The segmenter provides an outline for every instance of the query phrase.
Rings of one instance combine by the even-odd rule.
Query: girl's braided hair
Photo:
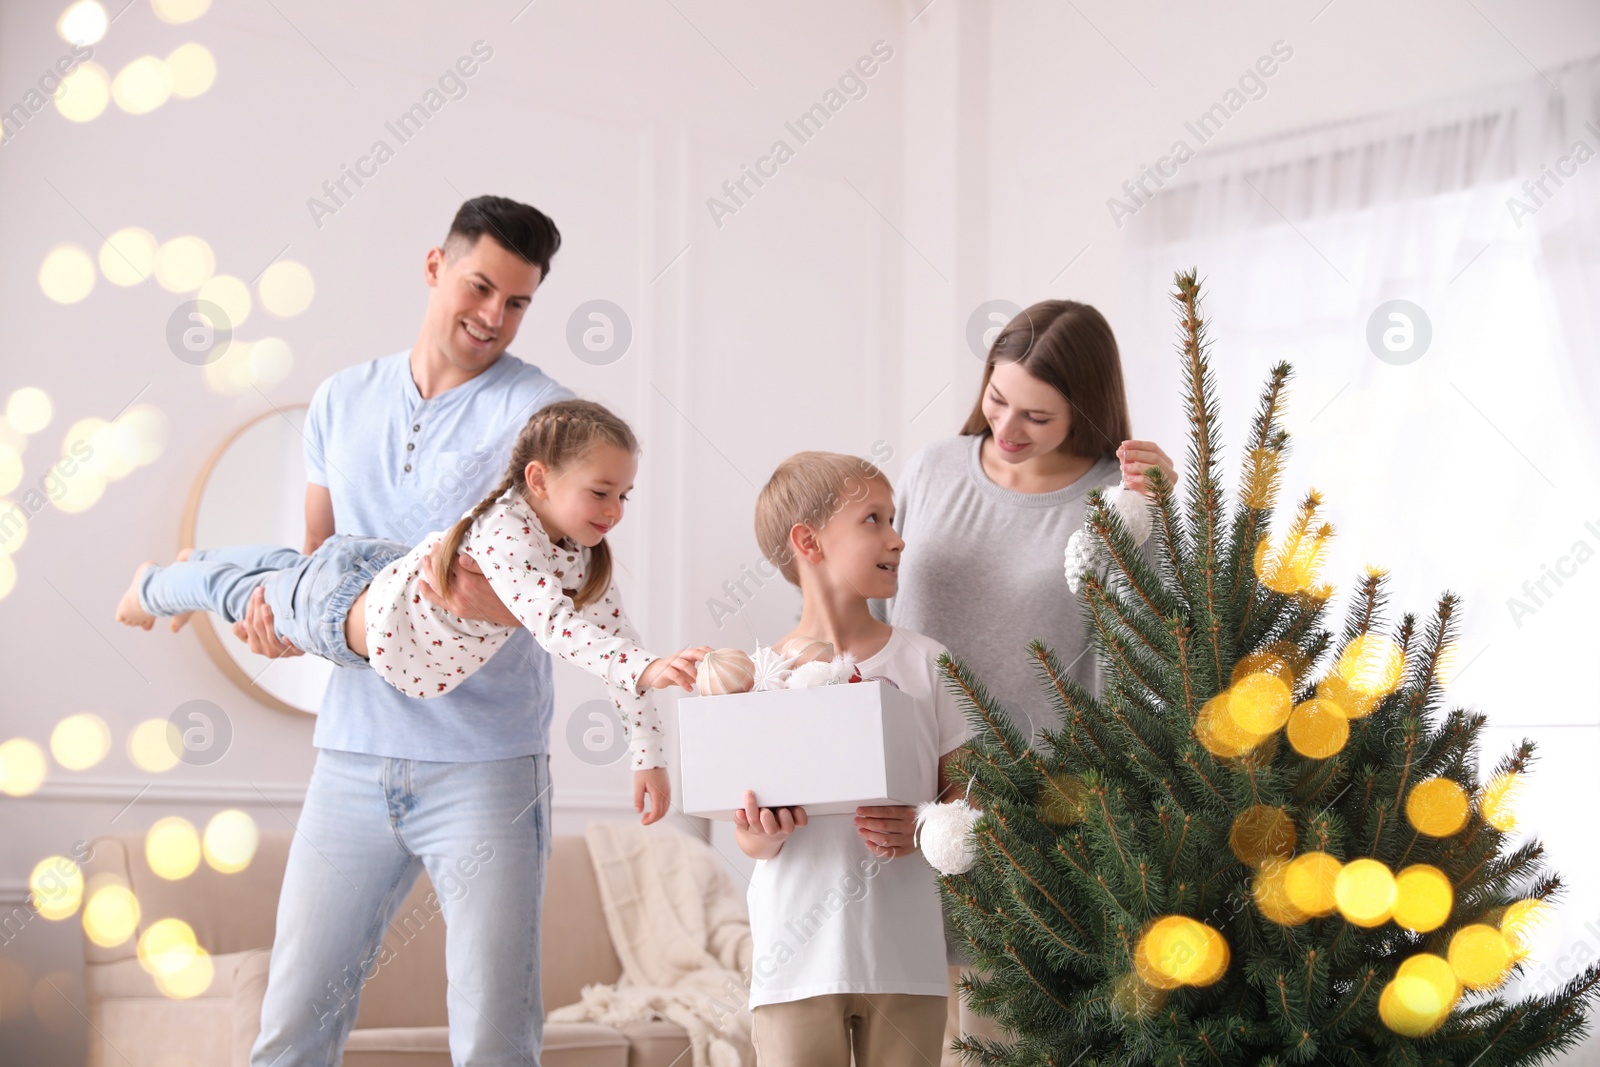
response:
[[[514,486],[525,502],[530,498],[525,469],[535,460],[543,464],[550,475],[556,476],[598,444],[613,444],[631,454],[638,451],[638,442],[627,424],[603,405],[585,399],[557,401],[538,410],[523,427],[512,449],[505,478],[446,533],[441,550],[435,554],[436,565],[432,583],[442,596],[449,596],[451,566],[471,525]],[[579,610],[599,599],[610,585],[612,569],[609,548],[604,538],[591,548],[589,566],[581,589],[565,590]]]

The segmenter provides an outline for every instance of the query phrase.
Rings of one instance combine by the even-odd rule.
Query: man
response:
[[[423,867],[436,888],[446,927],[450,1052],[455,1064],[537,1064],[544,1026],[539,977],[540,918],[550,846],[549,742],[553,707],[550,657],[523,628],[495,657],[453,691],[425,701],[409,699],[372,671],[335,670],[323,700],[312,740],[319,750],[288,859],[253,1067],[325,1066],[338,1061],[355,1019],[363,976],[372,973],[386,928]],[[428,532],[450,525],[501,481],[516,433],[539,407],[575,394],[506,351],[561,241],[554,223],[536,208],[500,197],[482,196],[462,204],[442,245],[428,250],[423,274],[431,294],[413,348],[346,369],[325,380],[314,394],[305,427],[307,553],[335,532],[382,536],[415,546]],[[479,573],[457,560],[459,588],[440,604],[464,616],[519,626]],[[275,638],[270,610],[258,595],[234,631],[261,655],[299,654]]]

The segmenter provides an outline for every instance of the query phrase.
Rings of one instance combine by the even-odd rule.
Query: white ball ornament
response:
[[[1146,496],[1120,484],[1108,494],[1110,504],[1117,512],[1127,530],[1137,544],[1143,545],[1150,537],[1152,530],[1151,502]]]
[[[918,806],[915,823],[921,849],[929,864],[944,875],[962,874],[970,869],[978,859],[973,829],[981,813],[963,799],[947,803],[925,802]]]
[[[710,651],[699,661],[696,671],[696,686],[701,695],[717,695],[748,692],[754,687],[754,665],[749,654],[738,648],[727,648]]]

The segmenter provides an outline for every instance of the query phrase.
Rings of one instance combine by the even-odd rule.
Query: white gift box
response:
[[[936,797],[938,742],[931,724],[920,720],[913,698],[888,683],[873,681],[679,699],[678,705],[683,810],[690,815],[730,821],[746,790],[753,790],[761,807],[804,806],[808,815],[848,813],[860,806],[917,804]]]

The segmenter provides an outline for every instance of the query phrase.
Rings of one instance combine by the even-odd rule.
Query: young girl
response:
[[[422,597],[418,582],[434,546],[444,543],[428,581],[445,597],[450,589],[450,564],[459,551],[471,557],[501,600],[545,648],[605,680],[630,729],[636,809],[649,794],[652,822],[666,813],[669,789],[659,723],[646,689],[693,685],[695,664],[710,647],[692,647],[664,659],[641,648],[614,586],[606,535],[620,520],[637,468],[637,442],[628,425],[599,403],[574,399],[548,405],[534,414],[517,437],[504,481],[451,528],[429,534],[415,547],[377,538],[335,534],[308,556],[286,548],[256,545],[194,550],[165,568],[148,561],[140,566],[116,610],[117,621],[149,630],[157,617],[176,616],[174,631],[195,610],[211,611],[233,622],[243,617],[253,589],[262,585],[281,639],[342,666],[376,669],[393,687],[422,700],[448,691],[484,664],[514,629],[456,615]]]

